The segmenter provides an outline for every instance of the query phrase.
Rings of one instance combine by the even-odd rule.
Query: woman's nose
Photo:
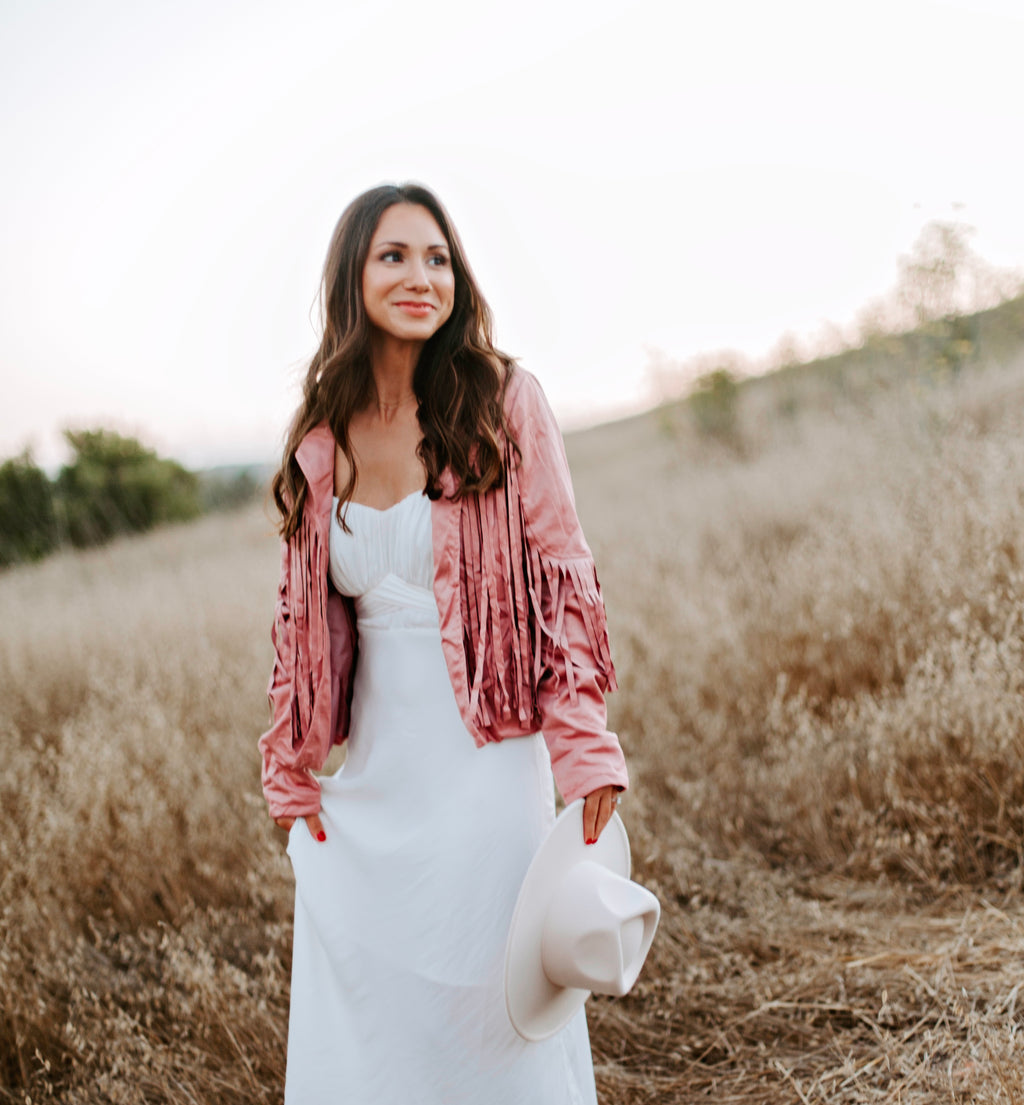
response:
[[[406,284],[411,288],[424,288],[429,286],[430,281],[426,264],[422,261],[413,260],[408,271],[406,279]]]

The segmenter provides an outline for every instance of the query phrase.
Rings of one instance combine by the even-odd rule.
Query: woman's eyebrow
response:
[[[395,241],[391,240],[377,243],[378,248],[385,246],[396,247],[406,249],[410,248],[407,242]],[[447,243],[435,243],[427,246],[427,250],[448,250]]]

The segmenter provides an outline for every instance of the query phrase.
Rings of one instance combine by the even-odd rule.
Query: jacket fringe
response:
[[[460,582],[464,645],[470,686],[469,714],[484,732],[497,720],[517,719],[521,724],[540,727],[538,688],[548,672],[565,681],[570,701],[577,703],[580,672],[595,670],[602,692],[618,688],[609,645],[606,616],[594,562],[590,556],[558,560],[531,546],[519,491],[516,461],[507,447],[503,491],[463,496],[460,509],[461,545],[464,555]],[[588,656],[574,656],[568,628],[571,619],[583,625]],[[577,631],[575,648],[583,647]]]
[[[324,664],[329,661],[326,612],[327,588],[313,584],[326,576],[327,555],[321,527],[307,510],[303,515],[292,546],[290,568],[290,593],[297,598],[291,611],[296,634],[308,634],[309,646],[296,650],[294,695],[292,701],[293,725],[293,747],[301,740],[299,735],[310,733],[318,691],[324,676]],[[311,656],[318,659],[311,664]]]

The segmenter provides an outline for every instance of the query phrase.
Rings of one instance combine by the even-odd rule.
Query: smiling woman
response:
[[[455,281],[447,244],[437,223],[425,207],[409,204],[395,204],[382,215],[373,239],[364,269],[362,291],[367,315],[375,330],[375,347],[382,353],[387,338],[421,344],[450,318],[454,301]]]
[[[283,535],[290,538],[299,527],[308,486],[297,457],[303,438],[320,423],[327,422],[336,444],[335,485],[342,504],[352,499],[362,469],[359,493],[368,505],[387,506],[414,485],[437,498],[442,472],[448,467],[462,492],[486,491],[501,479],[502,394],[512,367],[510,359],[493,347],[490,311],[474,279],[455,228],[441,204],[429,190],[413,185],[383,186],[366,193],[347,208],[335,228],[324,267],[321,295],[323,337],[307,371],[303,401],[292,423],[281,468],[273,484],[274,499],[284,519]],[[404,455],[407,469],[399,474],[393,460]]]
[[[288,831],[296,894],[286,1102],[313,1105],[344,1099],[378,1105],[443,1102],[447,1105],[596,1104],[594,1078],[583,1009],[549,1039],[528,1041],[515,1032],[504,1008],[504,952],[515,901],[532,856],[554,820],[552,773],[566,803],[583,798],[581,831],[588,844],[600,837],[628,780],[617,738],[607,730],[604,693],[615,685],[601,595],[592,558],[579,526],[561,436],[537,382],[493,345],[489,312],[446,211],[428,189],[411,185],[378,187],[358,197],[341,217],[329,250],[323,277],[323,339],[310,367],[273,493],[281,513],[282,571],[273,633],[276,655],[270,686],[273,725],[261,739],[264,790],[275,822]],[[347,741],[345,765],[333,776],[318,776],[332,744]]]

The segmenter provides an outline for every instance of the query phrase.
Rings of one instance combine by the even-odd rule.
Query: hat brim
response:
[[[563,810],[532,860],[519,893],[510,928],[505,957],[505,1000],[509,1018],[516,1032],[526,1040],[536,1041],[548,1038],[564,1027],[589,996],[590,991],[559,986],[549,980],[543,969],[541,957],[541,941],[546,912],[554,887],[572,866],[585,860],[596,862],[628,880],[630,873],[630,847],[625,827],[617,813],[613,815],[595,844],[584,844],[582,816],[583,799],[578,799]]]

